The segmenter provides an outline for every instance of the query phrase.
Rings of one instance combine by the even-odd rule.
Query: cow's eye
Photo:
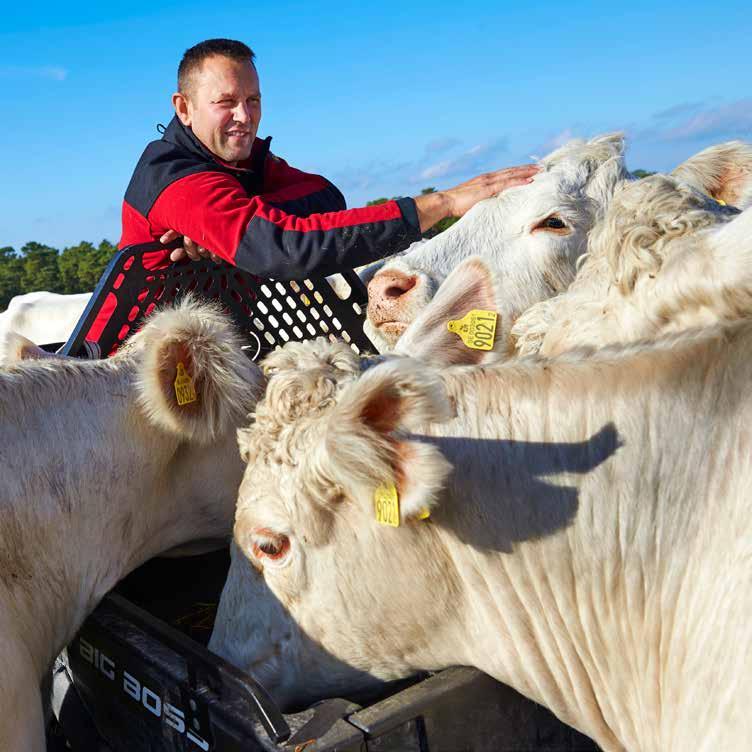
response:
[[[275,560],[281,559],[286,554],[290,547],[290,542],[287,536],[273,533],[267,530],[258,532],[253,541],[253,547],[254,555],[258,558],[263,558]]]
[[[566,231],[568,229],[566,224],[559,215],[553,214],[544,219],[533,227],[533,231],[540,230],[548,230],[558,232]]]

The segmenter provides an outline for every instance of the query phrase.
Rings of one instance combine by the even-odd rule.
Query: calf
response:
[[[104,361],[78,361],[71,359],[28,360],[0,372],[0,453],[2,457],[0,512],[0,734],[0,750],[43,752],[45,743],[39,684],[58,652],[71,639],[86,616],[119,579],[147,559],[167,549],[195,539],[227,536],[242,470],[235,445],[235,432],[261,391],[263,376],[241,351],[241,343],[221,312],[188,301],[177,309],[157,313],[118,355]]]

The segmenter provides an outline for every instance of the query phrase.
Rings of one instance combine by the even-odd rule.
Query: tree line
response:
[[[79,293],[93,290],[107,264],[116,250],[116,246],[107,240],[102,240],[97,247],[88,241],[61,250],[34,241],[26,243],[19,251],[10,246],[0,247],[0,310],[4,310],[12,297],[29,291],[42,290],[60,293]]]

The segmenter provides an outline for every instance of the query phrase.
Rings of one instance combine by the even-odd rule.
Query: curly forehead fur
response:
[[[336,397],[343,385],[355,379],[361,370],[360,359],[347,344],[320,338],[303,342],[292,342],[269,354],[262,364],[263,371],[270,376],[265,394],[253,413],[251,426],[238,432],[241,455],[245,461],[254,456],[270,456],[279,461],[292,463],[296,450],[305,440],[307,424],[318,419],[327,409],[334,405]]]
[[[552,166],[568,160],[576,156],[578,160],[590,162],[596,167],[611,158],[622,155],[624,150],[624,138],[622,133],[611,133],[587,141],[580,139],[572,139],[542,159],[542,165]]]
[[[574,167],[575,171],[563,185],[563,193],[576,201],[578,208],[582,203],[581,191],[592,202],[587,208],[593,213],[592,220],[598,219],[609,202],[617,185],[632,178],[624,163],[624,138],[622,133],[611,133],[588,140],[575,139],[567,143],[541,160],[541,165],[547,170],[563,169],[566,173]]]
[[[307,369],[328,368],[345,373],[357,373],[360,369],[359,358],[349,345],[340,341],[332,342],[323,336],[315,339],[301,342],[290,342],[283,347],[270,353],[261,364],[262,370],[269,376],[274,375],[283,371]]]
[[[722,205],[695,189],[673,178],[661,175],[654,175],[635,182],[626,183],[618,188],[604,220],[595,227],[590,236],[589,251],[591,258],[603,257],[607,259],[616,284],[624,294],[629,294],[639,277],[645,273],[655,274],[661,267],[664,260],[666,246],[673,240],[706,227],[731,220],[739,211]]]

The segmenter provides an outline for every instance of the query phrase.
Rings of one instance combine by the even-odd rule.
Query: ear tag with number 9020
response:
[[[449,331],[457,334],[468,348],[479,350],[490,351],[493,347],[498,315],[495,311],[476,309],[472,309],[462,319],[449,321],[446,326]]]
[[[376,519],[380,524],[387,525],[394,527],[399,527],[400,523],[400,514],[398,493],[396,487],[393,483],[386,483],[377,487],[374,492],[374,503]]]
[[[197,401],[197,396],[193,381],[186,371],[183,362],[177,362],[177,374],[174,383],[174,388],[177,401],[179,406],[182,406]]]

